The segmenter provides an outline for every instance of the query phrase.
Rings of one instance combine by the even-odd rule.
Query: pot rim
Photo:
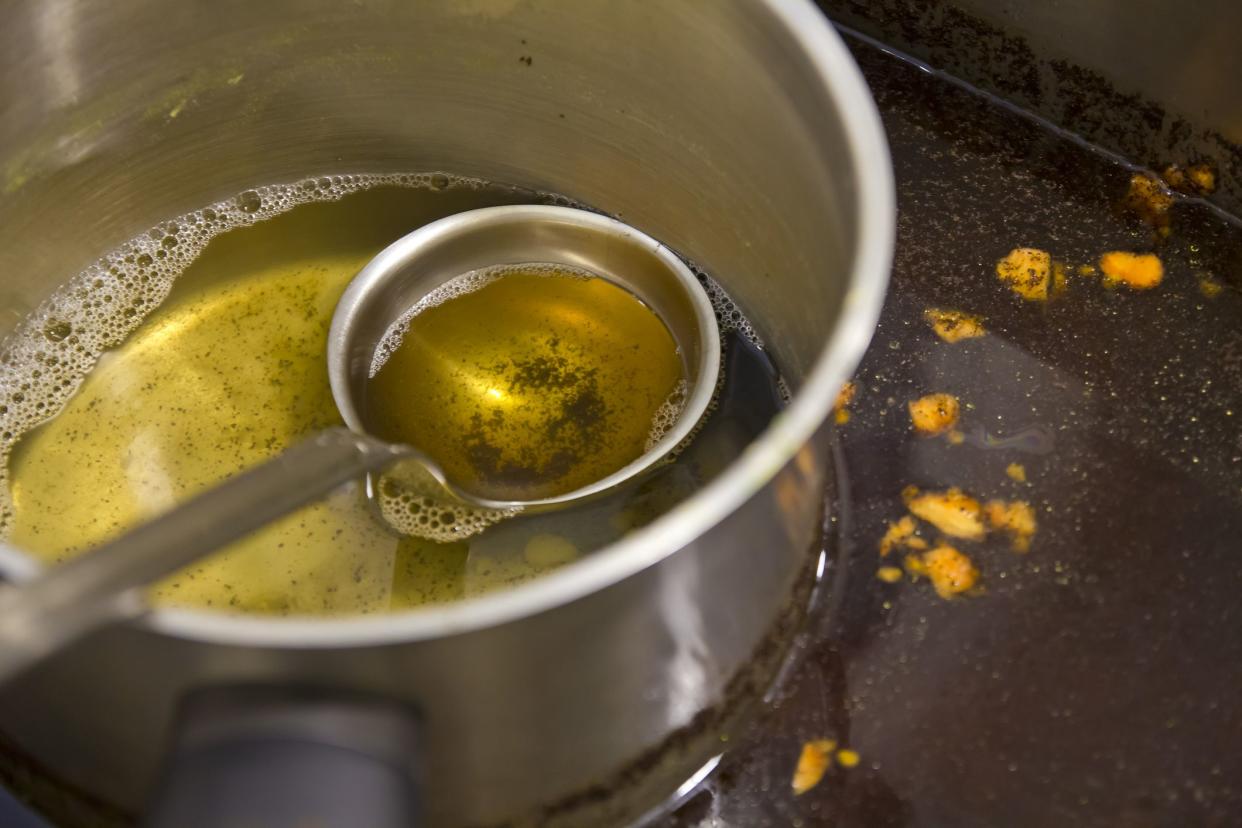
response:
[[[845,147],[858,174],[858,218],[851,280],[840,321],[790,405],[712,483],[647,526],[567,567],[509,589],[441,605],[360,617],[274,618],[175,608],[156,608],[134,623],[144,628],[184,639],[252,647],[337,648],[428,640],[484,629],[547,611],[601,590],[654,565],[694,541],[757,493],[811,438],[824,421],[841,386],[860,361],[877,324],[888,282],[895,234],[895,193],[890,157],[880,118],[860,71],[826,17],[808,1],[759,0],[815,69],[827,95],[844,114]],[[36,576],[40,565],[15,548],[0,544],[0,569],[19,582]]]

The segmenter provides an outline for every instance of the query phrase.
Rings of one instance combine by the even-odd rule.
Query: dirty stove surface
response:
[[[1123,205],[1134,170],[945,79],[852,38],[852,46],[878,101],[895,163],[899,217],[893,281],[877,334],[855,378],[858,390],[838,435],[842,471],[827,595],[792,669],[759,719],[724,741],[721,764],[664,824],[683,826],[1173,826],[1242,824],[1242,318],[1242,229],[1194,198],[1180,198],[1170,211],[1167,238]],[[905,573],[893,584],[876,577],[880,566],[902,566],[903,549],[882,560],[877,547],[889,524],[907,513],[901,491],[911,484],[924,491],[957,487],[981,499],[1024,500],[1034,508],[1039,526],[1026,554],[1000,532],[981,542],[951,541],[980,570],[979,590],[947,600]],[[1040,248],[1066,267],[1064,292],[1045,302],[1023,300],[997,278],[995,263],[1016,247]],[[1077,269],[1114,250],[1157,253],[1165,267],[1163,283],[1151,290],[1110,287]],[[960,398],[959,438],[915,436],[906,403],[935,391]],[[790,786],[805,742],[820,739],[857,752],[858,765],[844,769],[834,748],[819,784],[796,796]],[[932,306],[982,315],[987,335],[950,344],[939,339],[922,316]],[[938,533],[921,523],[920,532],[934,544]]]

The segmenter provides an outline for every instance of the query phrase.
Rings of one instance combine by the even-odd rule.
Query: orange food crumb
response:
[[[950,431],[947,436],[948,442],[952,445],[961,445],[965,440],[965,434],[959,430],[954,429]]]
[[[1155,254],[1139,254],[1122,251],[1113,251],[1101,255],[1100,268],[1105,277],[1106,281],[1114,284],[1123,283],[1132,288],[1141,290],[1153,288],[1161,282],[1163,277],[1163,265]]]
[[[915,516],[931,524],[947,536],[969,540],[982,540],[985,534],[982,506],[979,501],[954,487],[942,492],[920,492],[916,487],[909,487],[902,493],[908,509]]]
[[[800,795],[810,790],[818,784],[831,764],[831,754],[837,744],[832,740],[813,740],[804,743],[791,783],[792,789],[795,795]]]
[[[904,516],[898,521],[890,523],[886,532],[879,544],[879,553],[881,557],[887,556],[896,546],[905,545],[914,534],[917,528],[916,522],[910,516]]]
[[[1156,227],[1162,227],[1168,224],[1168,213],[1174,202],[1174,197],[1158,178],[1148,173],[1133,173],[1125,201],[1126,206],[1144,220]]]
[[[1033,248],[1016,248],[996,263],[996,273],[999,279],[1025,300],[1032,301],[1046,301],[1049,297],[1052,284],[1052,261],[1049,252]]]
[[[1018,482],[1026,482],[1027,479],[1025,467],[1021,464],[1017,463],[1010,463],[1006,469],[1006,474],[1012,479]]]
[[[950,545],[941,544],[921,555],[907,555],[904,561],[907,570],[915,577],[925,577],[929,579],[938,595],[945,599],[950,599],[975,587],[978,582],[980,573],[968,557]]]
[[[1202,276],[1199,280],[1199,289],[1201,294],[1206,298],[1212,299],[1218,296],[1223,290],[1223,284],[1210,276]]]
[[[1094,265],[1088,264],[1083,264],[1078,267],[1077,270],[1078,275],[1086,277],[1097,275],[1097,269]]]
[[[1176,164],[1166,166],[1161,175],[1170,187],[1181,192],[1196,195],[1208,195],[1216,189],[1216,177],[1215,172],[1210,165],[1201,162],[1189,166],[1184,170]]]
[[[882,581],[890,584],[898,582],[902,577],[902,570],[894,566],[883,566],[878,569],[875,576]]]
[[[1189,182],[1182,168],[1178,165],[1174,164],[1169,164],[1161,171],[1161,177],[1171,188],[1185,192],[1189,187]]]
[[[842,767],[847,769],[856,767],[859,763],[861,758],[857,752],[851,749],[842,749],[837,752],[836,757],[837,761]]]
[[[908,406],[913,426],[921,434],[930,436],[943,433],[957,424],[961,404],[955,396],[945,393],[937,393],[925,396],[917,400],[909,402]]]
[[[943,340],[950,343],[954,343],[964,339],[976,338],[982,336],[986,333],[981,317],[954,310],[930,308],[924,311],[924,318],[931,325],[934,332]]]
[[[1066,289],[1068,284],[1067,271],[1066,265],[1060,262],[1053,262],[1053,279],[1051,291],[1051,295],[1057,295],[1063,293]]]
[[[1007,533],[1011,536],[1013,549],[1018,552],[1027,552],[1030,548],[1031,541],[1037,530],[1037,524],[1034,510],[1028,502],[1021,500],[1007,501],[999,500],[991,500],[985,507],[987,518],[993,528]]]
[[[1190,166],[1187,170],[1187,176],[1192,183],[1197,192],[1204,195],[1212,193],[1216,187],[1216,178],[1214,170],[1206,164],[1200,163]]]
[[[853,381],[848,381],[841,388],[834,404],[834,421],[839,425],[843,425],[849,421],[851,415],[848,409],[849,404],[852,402],[857,392],[857,384]]]
[[[843,408],[849,405],[853,400],[857,392],[857,384],[853,381],[848,381],[842,385],[835,402],[835,407],[839,408]]]

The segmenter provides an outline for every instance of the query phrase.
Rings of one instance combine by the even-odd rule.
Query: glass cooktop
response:
[[[830,593],[772,706],[728,742],[720,765],[664,824],[680,826],[1150,826],[1238,824],[1242,819],[1242,712],[1236,698],[1242,677],[1242,412],[1242,226],[1193,196],[1210,186],[1211,170],[1164,170],[1166,178],[1192,194],[1169,199],[1152,178],[929,70],[850,37],[883,116],[895,164],[899,218],[892,288],[836,437],[842,468]],[[908,403],[934,393],[955,397],[957,421],[935,437],[915,433]],[[978,318],[985,334],[948,343],[931,328],[927,310],[954,310]],[[936,513],[953,487],[980,505],[964,526]],[[1036,520],[1028,551],[1020,551],[1025,530],[1007,521],[1016,502]],[[1156,255],[1164,277],[1151,288],[1144,258],[1100,258],[1110,252]],[[1022,279],[1004,281],[996,267],[1017,248]],[[941,428],[952,413],[939,405],[924,426]],[[968,559],[930,557],[947,545]],[[880,542],[893,525],[886,557]]]

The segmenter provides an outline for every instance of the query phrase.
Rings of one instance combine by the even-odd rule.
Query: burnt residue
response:
[[[1213,125],[1190,122],[1142,95],[1122,92],[1097,72],[1041,54],[1027,40],[959,8],[952,0],[818,0],[819,5],[837,22],[856,29],[970,83],[1021,106],[1098,145],[1154,169],[1170,163],[1182,165],[1207,162],[1217,170],[1221,185],[1212,200],[1232,213],[1242,213],[1242,146],[1228,140]]]

